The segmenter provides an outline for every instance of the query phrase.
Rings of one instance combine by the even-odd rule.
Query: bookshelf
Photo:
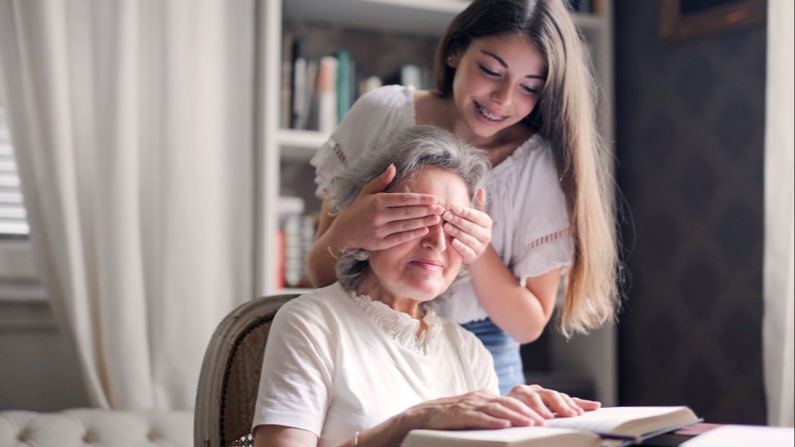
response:
[[[258,3],[258,61],[260,83],[257,169],[257,226],[261,229],[256,247],[257,272],[256,291],[258,296],[282,293],[300,293],[306,289],[285,288],[274,265],[280,249],[279,197],[286,193],[304,197],[307,211],[318,211],[319,203],[314,197],[314,176],[308,161],[328,137],[328,132],[286,128],[283,81],[292,39],[296,36],[315,38],[314,45],[349,45],[352,59],[367,59],[370,71],[385,73],[389,67],[396,68],[404,61],[431,66],[435,40],[450,20],[469,3],[465,0],[266,0]],[[553,369],[566,373],[585,374],[594,379],[597,396],[607,405],[616,404],[615,329],[606,328],[591,336],[564,341],[555,339],[550,340]],[[591,3],[596,13],[575,13],[575,21],[592,56],[596,76],[600,83],[599,123],[604,141],[613,142],[613,118],[609,105],[613,99],[612,0],[594,0],[587,2],[580,0],[580,4]],[[388,41],[390,52],[380,51]],[[317,52],[332,50],[328,48],[319,48]],[[361,33],[353,39],[349,34]]]

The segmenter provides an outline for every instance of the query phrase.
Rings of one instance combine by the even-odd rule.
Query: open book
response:
[[[657,435],[701,421],[687,406],[673,406],[671,407],[609,407],[586,413],[580,416],[548,420],[548,427],[516,427],[498,430],[413,430],[405,437],[401,447],[534,447],[538,446],[551,447],[582,447],[619,446],[634,444]]]

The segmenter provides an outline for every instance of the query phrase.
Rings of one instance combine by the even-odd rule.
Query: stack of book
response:
[[[279,209],[280,219],[279,237],[280,243],[278,258],[279,270],[278,274],[280,287],[308,287],[309,282],[306,267],[307,257],[315,238],[316,222],[316,215],[304,214],[304,203],[302,199],[295,197],[280,197]]]
[[[317,57],[309,56],[303,39],[297,38],[292,43],[290,63],[283,72],[285,90],[283,96],[284,105],[282,126],[296,129],[329,132],[334,129],[357,98],[367,92],[382,85],[391,84],[411,85],[417,88],[428,88],[430,79],[430,70],[411,64],[405,64],[399,67],[389,76],[385,78],[370,74],[364,74],[348,50],[343,49]]]

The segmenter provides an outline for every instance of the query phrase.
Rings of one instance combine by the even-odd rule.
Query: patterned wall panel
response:
[[[766,422],[761,355],[763,204],[763,174],[766,31],[764,25],[670,44],[658,38],[659,1],[615,0],[616,149],[618,162],[617,180],[625,196],[634,229],[625,224],[626,261],[631,272],[631,282],[619,327],[620,400],[621,404],[688,404],[710,422],[757,423]]]

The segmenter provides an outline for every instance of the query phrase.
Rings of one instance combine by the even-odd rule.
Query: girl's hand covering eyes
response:
[[[436,196],[426,194],[410,193],[387,193],[383,192],[396,175],[395,165],[390,165],[383,173],[365,186],[351,205],[335,219],[334,225],[340,229],[340,234],[344,234],[343,246],[347,248],[362,248],[368,250],[383,250],[423,236],[428,232],[428,226],[436,225],[441,221],[440,214],[445,210],[437,204]]]
[[[493,222],[489,215],[485,213],[485,192],[482,188],[476,192],[474,208],[455,207],[445,212],[442,216],[445,221],[444,228],[445,233],[452,237],[452,246],[462,256],[464,264],[472,264],[484,253],[491,240]]]

